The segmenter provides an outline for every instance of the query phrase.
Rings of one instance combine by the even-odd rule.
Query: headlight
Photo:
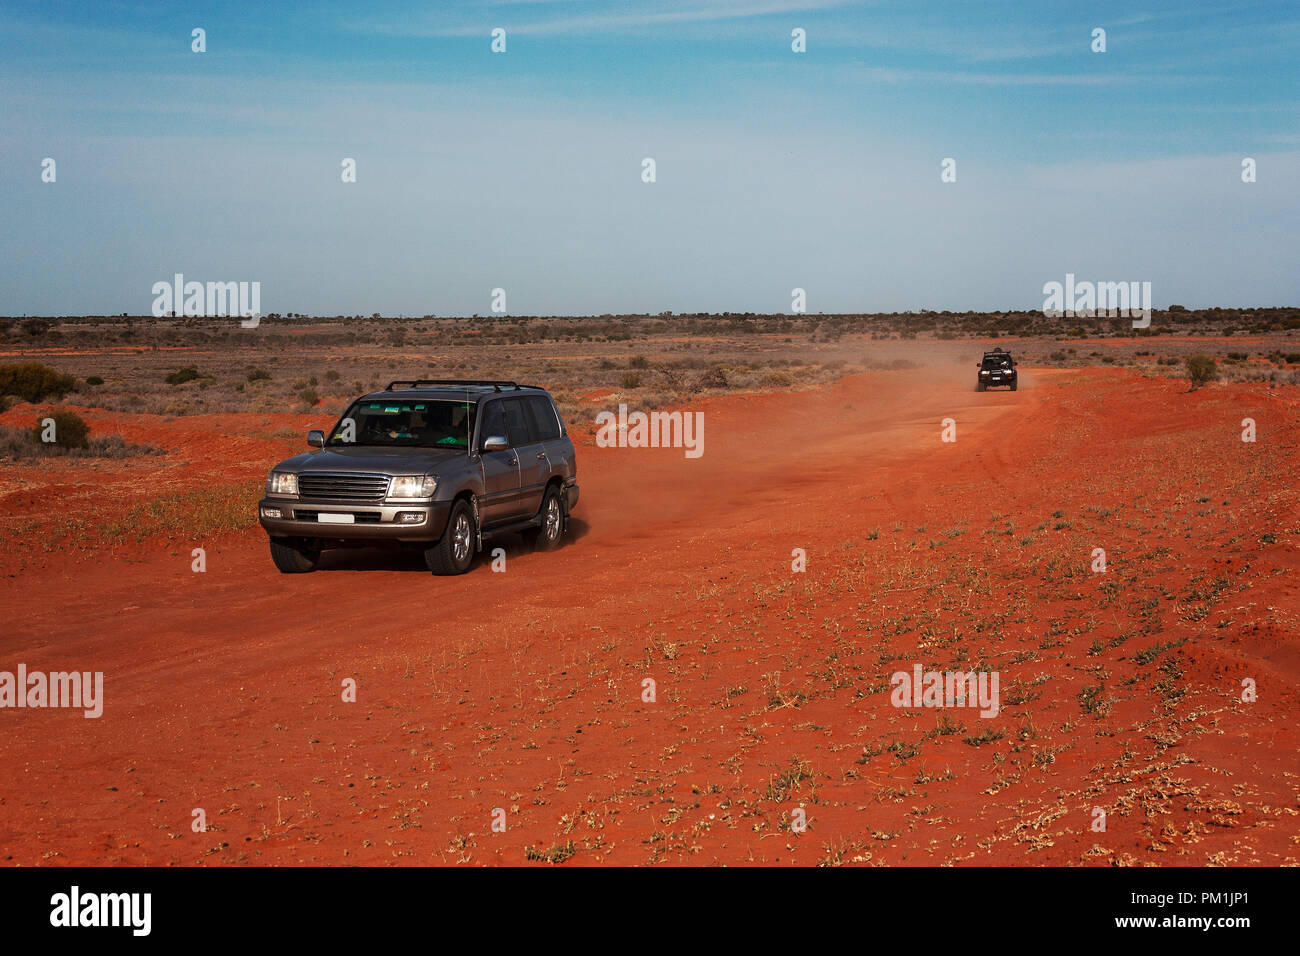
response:
[[[293,497],[297,497],[298,491],[297,474],[278,472],[271,472],[267,478],[266,494],[271,495]]]
[[[436,478],[427,476],[399,476],[391,479],[388,497],[393,498],[431,498],[436,488]]]

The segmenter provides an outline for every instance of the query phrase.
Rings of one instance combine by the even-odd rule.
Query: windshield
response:
[[[355,402],[335,427],[326,444],[330,447],[359,446],[385,446],[440,447],[452,449],[468,449],[475,418],[475,404],[453,401],[386,401],[364,400]]]
[[[983,360],[983,364],[985,368],[1010,368],[1011,364],[1011,359],[1009,354],[1004,356],[985,356]]]

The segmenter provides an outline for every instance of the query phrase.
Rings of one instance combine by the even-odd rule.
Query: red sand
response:
[[[875,372],[817,392],[707,399],[704,458],[669,451],[580,448],[581,497],[572,541],[556,554],[528,555],[510,538],[508,572],[433,579],[417,561],[374,552],[341,553],[314,575],[276,574],[260,529],[209,540],[158,542],[92,557],[41,552],[0,579],[0,670],[103,670],[107,704],[98,721],[64,710],[0,710],[0,860],[10,864],[521,863],[540,854],[576,863],[1237,864],[1298,862],[1298,679],[1295,458],[1300,417],[1293,391],[1141,379],[1127,372],[1027,372],[1020,392],[974,393],[965,369],[951,375]],[[157,471],[168,488],[215,480],[215,469],[180,463],[232,454],[225,478],[257,481],[290,443],[270,433],[320,424],[309,416],[209,416],[174,421],[95,413],[92,422],[178,451],[165,459],[66,467],[55,478],[10,465],[0,508],[10,516],[47,504],[39,480],[104,499]],[[991,720],[970,711],[892,708],[889,675],[917,663],[928,669],[997,669],[1002,711]],[[1239,441],[1242,417],[1258,422],[1257,443]],[[194,546],[207,548],[207,573],[189,570]],[[791,549],[807,549],[807,573],[791,573]],[[1092,548],[1106,548],[1108,572],[1091,573]],[[957,420],[957,443],[939,441],[944,417]],[[1242,678],[1257,682],[1258,702],[1240,701]],[[357,680],[357,703],[340,700],[343,679]],[[657,681],[657,703],[642,703],[644,678]],[[807,832],[790,832],[794,808],[806,811]],[[191,832],[193,809],[206,811],[207,832]],[[1092,831],[1094,807],[1107,811],[1107,832]],[[491,832],[493,808],[505,809],[506,832]],[[991,729],[1002,736],[977,746],[964,739]]]

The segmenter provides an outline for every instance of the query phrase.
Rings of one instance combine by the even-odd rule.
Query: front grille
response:
[[[300,473],[297,479],[300,498],[347,501],[379,501],[384,499],[387,493],[389,482],[388,476],[375,474],[321,473]]]

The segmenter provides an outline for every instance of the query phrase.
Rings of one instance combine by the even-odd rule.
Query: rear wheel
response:
[[[472,512],[467,501],[460,499],[454,504],[448,519],[448,523],[441,540],[424,551],[426,565],[434,575],[458,575],[468,571],[474,557],[474,526]]]
[[[545,493],[539,515],[542,523],[536,528],[523,532],[524,542],[537,551],[553,550],[561,541],[564,528],[561,492],[559,488],[553,485]]]
[[[981,392],[985,391],[985,384],[981,381],[982,382],[977,382],[976,391]]]
[[[304,539],[281,538],[271,537],[269,540],[271,556],[276,567],[283,573],[305,573],[315,570],[319,562],[320,550],[314,543]]]

